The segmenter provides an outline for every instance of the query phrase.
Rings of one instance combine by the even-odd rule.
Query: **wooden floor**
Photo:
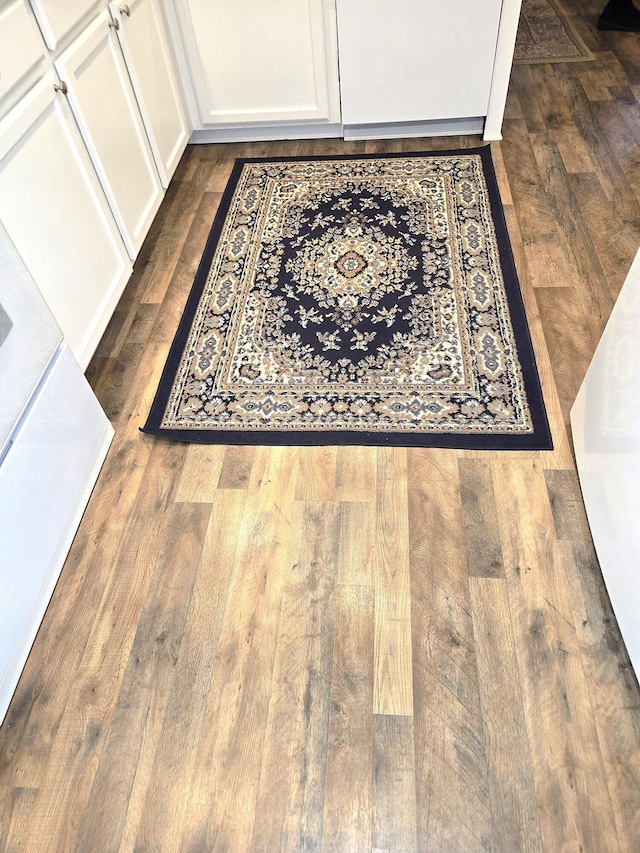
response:
[[[117,432],[0,735],[0,850],[30,853],[72,851],[431,851],[441,853],[544,851],[640,852],[640,694],[606,596],[584,513],[568,432],[570,407],[640,240],[640,36],[595,31],[599,2],[564,0],[596,62],[515,67],[501,142],[493,151],[556,445],[553,453],[474,453],[427,449],[207,447],[183,446],[139,434],[226,180],[236,155],[393,151],[479,145],[478,137],[348,144],[338,141],[192,147],[188,149],[88,375]]]

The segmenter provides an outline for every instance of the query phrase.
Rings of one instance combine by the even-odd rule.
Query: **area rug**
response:
[[[521,10],[514,54],[514,64],[587,61],[595,59],[592,54],[573,26],[569,18],[564,12],[561,6],[553,0],[523,0]]]
[[[308,158],[237,159],[217,214],[148,419],[143,432],[191,442],[237,444],[385,444],[466,448],[543,449],[552,445],[489,147],[436,153]]]

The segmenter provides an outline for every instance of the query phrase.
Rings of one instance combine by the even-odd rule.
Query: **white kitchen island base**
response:
[[[638,335],[640,324],[640,249],[620,293],[571,412],[572,432],[581,487],[597,555],[617,621],[636,675],[640,675],[640,341]]]
[[[113,436],[113,429],[67,346],[63,343],[58,349],[26,413],[17,428],[0,465],[0,722],[3,720]]]

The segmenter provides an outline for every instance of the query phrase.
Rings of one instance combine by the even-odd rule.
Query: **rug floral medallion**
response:
[[[490,448],[549,448],[549,431],[489,151],[489,147],[464,151],[402,155],[238,160],[235,164],[144,431],[176,439],[206,443],[325,444],[387,444]]]

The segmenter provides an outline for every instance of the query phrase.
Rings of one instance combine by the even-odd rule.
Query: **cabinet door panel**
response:
[[[0,110],[5,111],[4,106],[12,89],[16,87],[18,97],[24,91],[44,73],[42,67],[44,53],[41,40],[31,14],[26,5],[26,0],[10,0],[3,6],[0,1],[0,98],[3,102]]]
[[[339,42],[342,119],[344,124],[415,121],[485,116],[487,114],[502,0],[396,0],[337,0]]]
[[[83,368],[87,365],[131,273],[131,266],[119,233],[81,140],[65,97],[53,90],[54,78],[50,76],[44,78],[0,124],[0,218],[62,330],[75,358]]]
[[[67,85],[70,103],[131,257],[135,259],[164,195],[136,100],[109,13],[105,11],[92,22],[55,63],[58,72]]]
[[[48,47],[54,50],[69,32],[95,9],[99,4],[101,0],[30,0],[35,15]]]
[[[163,186],[167,187],[170,179],[186,146],[190,134],[178,87],[161,11],[158,0],[134,0],[126,5],[113,2],[110,6],[113,18],[119,22],[118,36],[143,118]]]
[[[332,0],[271,0],[267,3],[257,3],[253,0],[178,0],[177,7],[202,124],[290,121],[339,121],[337,58],[335,39],[335,14]]]

